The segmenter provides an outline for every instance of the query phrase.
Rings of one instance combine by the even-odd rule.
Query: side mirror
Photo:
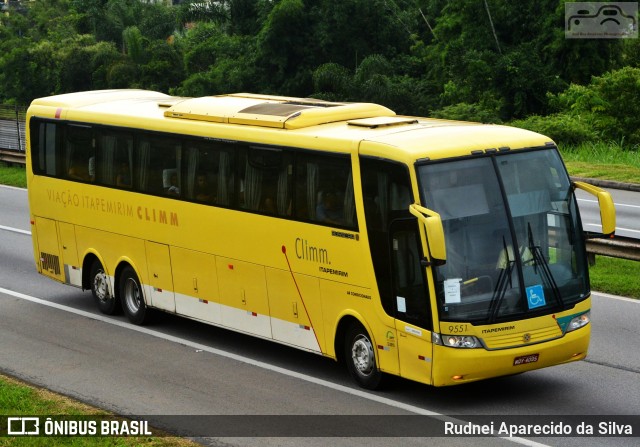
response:
[[[615,234],[616,218],[613,200],[608,192],[598,187],[582,182],[575,181],[573,186],[586,192],[597,198],[599,205],[602,229],[602,233],[588,232],[583,232],[587,238],[611,237]]]
[[[423,225],[425,230],[431,262],[436,265],[443,265],[446,261],[446,248],[443,225],[440,215],[436,212],[416,204],[411,204],[409,210]]]

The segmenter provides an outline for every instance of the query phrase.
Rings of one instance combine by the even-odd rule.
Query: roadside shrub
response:
[[[499,104],[487,104],[486,102],[474,103],[469,103],[463,102],[456,104],[446,106],[438,110],[433,111],[430,115],[436,118],[487,123],[500,124],[501,122],[499,110]]]
[[[602,139],[621,142],[626,146],[638,146],[640,142],[640,68],[630,67],[625,67],[618,70],[614,70],[597,77],[593,77],[589,85],[583,86],[572,84],[563,92],[557,95],[550,95],[549,104],[561,113],[570,115],[588,121],[600,135]]]
[[[521,120],[511,121],[510,125],[540,133],[553,139],[557,144],[564,145],[577,145],[582,143],[595,141],[599,139],[599,134],[594,128],[590,120],[583,119],[579,116],[564,113],[552,114],[554,115],[545,116],[533,115]]]

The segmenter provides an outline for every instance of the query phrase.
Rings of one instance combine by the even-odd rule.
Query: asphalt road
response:
[[[616,209],[616,235],[628,237],[640,240],[640,192],[614,189],[606,189],[611,193]],[[594,197],[578,189],[577,194],[579,206],[583,220],[584,230],[597,231],[601,229],[600,225],[599,212],[597,202]]]
[[[0,371],[123,415],[180,415],[173,418],[155,418],[167,428],[181,434],[212,435],[198,440],[208,445],[327,445],[428,445],[432,446],[479,445],[626,446],[639,445],[640,426],[632,438],[520,437],[507,439],[485,438],[372,438],[348,437],[330,438],[261,438],[216,436],[215,419],[204,419],[205,428],[192,426],[198,415],[253,415],[256,422],[256,415],[310,415],[322,423],[322,415],[378,415],[370,420],[379,423],[387,418],[391,424],[418,415],[429,417],[487,415],[498,421],[516,414],[535,422],[537,415],[575,415],[586,420],[590,414],[604,421],[615,421],[615,415],[633,415],[640,420],[640,302],[594,294],[592,340],[589,356],[586,361],[468,385],[438,389],[395,378],[384,392],[369,393],[356,388],[343,370],[331,360],[275,344],[161,313],[150,327],[141,328],[128,324],[123,317],[105,317],[95,310],[90,293],[58,284],[35,273],[29,230],[26,191],[0,187]],[[341,421],[369,427],[362,419]],[[277,419],[275,425],[289,419]],[[296,418],[291,423],[305,423]],[[378,434],[373,426],[371,435]]]

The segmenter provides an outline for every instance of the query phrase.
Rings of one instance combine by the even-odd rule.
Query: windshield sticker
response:
[[[444,281],[445,303],[449,304],[456,303],[460,303],[461,301],[460,282],[463,280],[460,278],[456,278],[454,279],[449,279]]]
[[[527,301],[529,309],[532,309],[544,306],[546,305],[546,302],[542,285],[535,285],[526,288]]]
[[[406,313],[406,300],[404,297],[398,296],[396,297],[397,303],[397,311],[401,313]]]

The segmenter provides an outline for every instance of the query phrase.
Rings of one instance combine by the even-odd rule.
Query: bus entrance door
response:
[[[419,233],[416,219],[411,218],[393,221],[390,230],[391,256],[391,264],[396,311],[396,328],[398,336],[398,346],[400,369],[400,376],[424,383],[431,383],[433,347],[430,328],[432,323],[424,268],[420,262],[423,258]]]

